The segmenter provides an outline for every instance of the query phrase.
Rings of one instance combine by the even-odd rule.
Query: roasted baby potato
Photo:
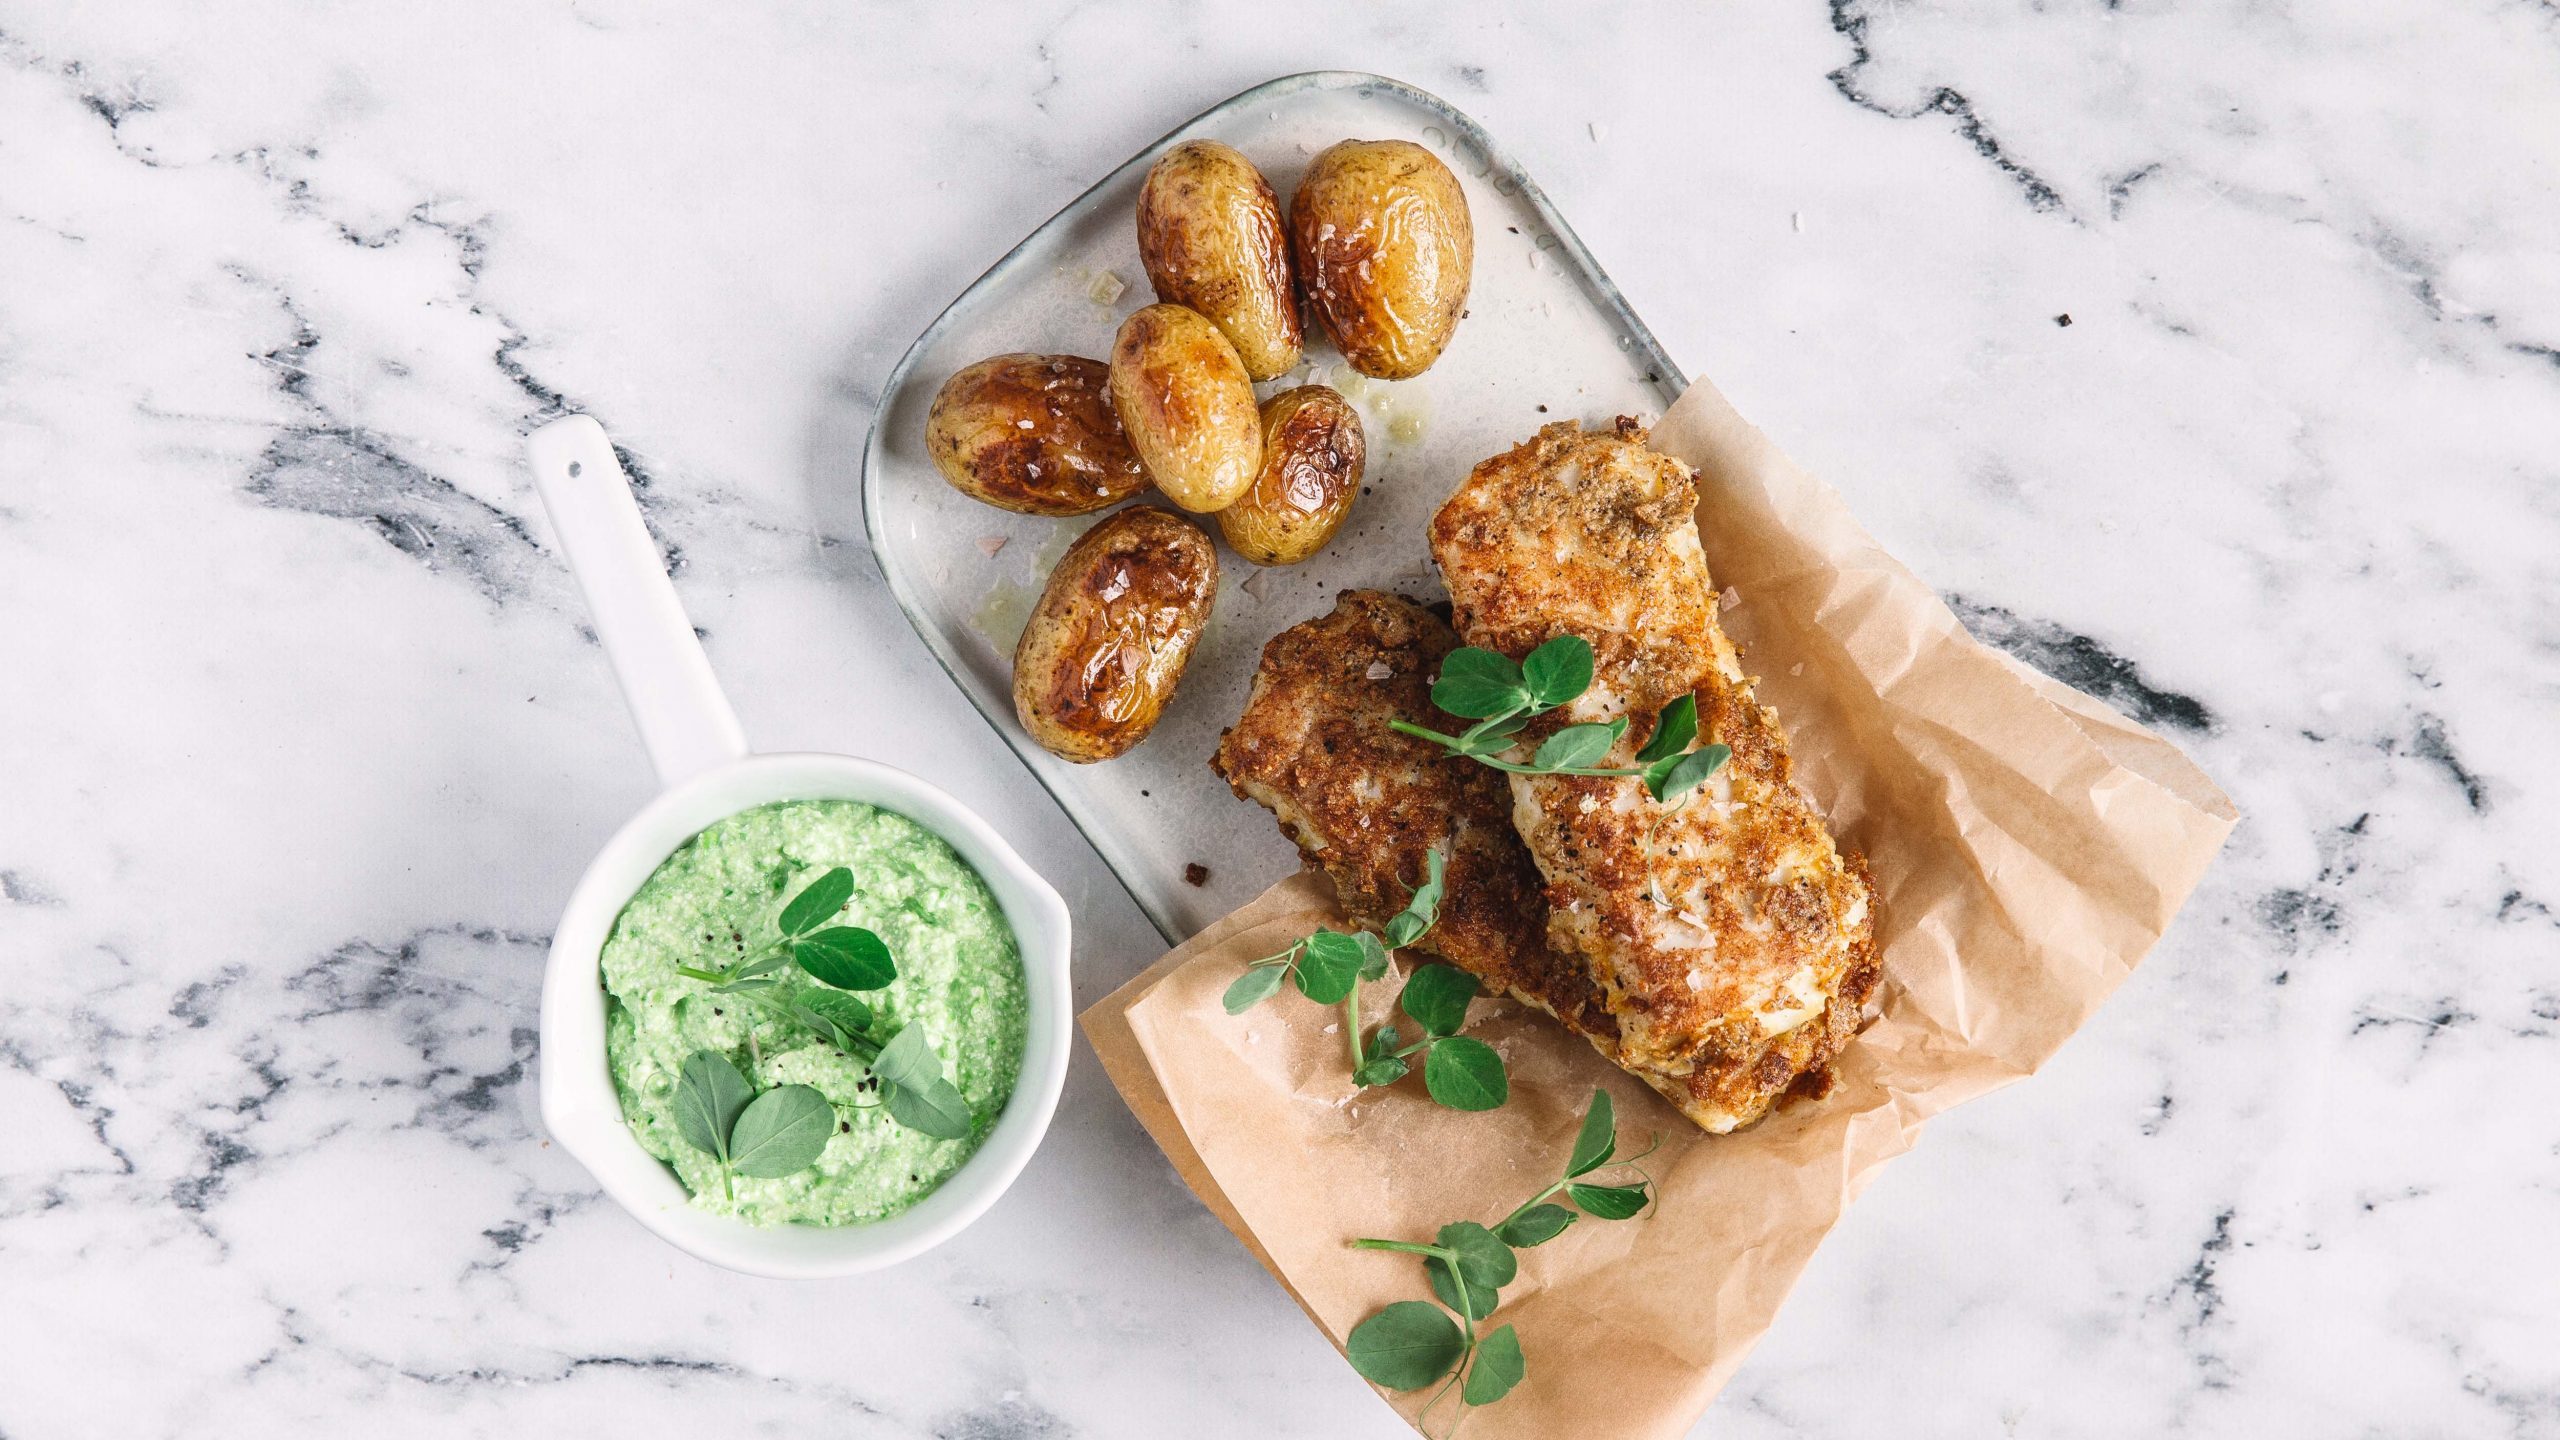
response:
[[[1190,307],[1212,321],[1232,343],[1252,380],[1268,380],[1296,367],[1302,355],[1302,325],[1292,285],[1287,230],[1276,195],[1254,165],[1236,149],[1214,141],[1192,140],[1173,147],[1150,169],[1137,206],[1139,253],[1158,300]]]
[[[1020,513],[1059,516],[1087,514],[1111,506],[1146,486],[1147,477],[1108,399],[1109,366],[1084,357],[1009,354],[978,362],[953,374],[935,395],[926,424],[927,447],[938,469],[958,490],[986,503]]]
[[[1463,192],[1454,174],[1425,147],[1406,141],[1343,141],[1318,154],[1292,199],[1291,226],[1296,264],[1311,310],[1353,368],[1374,378],[1405,379],[1421,373],[1439,357],[1463,311],[1472,270],[1472,223]]]
[[[1365,435],[1357,412],[1334,388],[1309,384],[1276,395],[1262,407],[1263,462],[1253,487],[1216,517],[1228,544],[1245,559],[1265,566],[1297,564],[1321,550],[1341,526],[1357,496],[1365,462]]]
[[[1021,724],[1042,747],[1073,763],[1091,763],[1116,757],[1138,744],[1157,723],[1205,626],[1216,592],[1218,564],[1214,545],[1197,525],[1161,508],[1131,507],[1098,522],[1069,548],[1052,572],[1014,653],[1014,700]]]
[[[1174,503],[1197,514],[1225,509],[1252,484],[1261,464],[1261,427],[1248,373],[1226,335],[1199,313],[1179,305],[1157,303],[1138,310],[1124,321],[1115,340],[1110,368],[1110,398],[1124,432],[1152,480]]]

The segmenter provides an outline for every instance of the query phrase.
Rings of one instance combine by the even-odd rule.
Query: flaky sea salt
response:
[[[1009,537],[1001,535],[981,535],[976,542],[978,547],[986,557],[993,558],[1009,543]]]
[[[1393,675],[1393,667],[1384,660],[1373,660],[1364,672],[1367,679],[1377,681],[1388,679]]]

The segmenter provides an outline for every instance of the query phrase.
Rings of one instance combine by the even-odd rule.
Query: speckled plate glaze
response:
[[[1267,82],[1217,105],[1146,148],[1044,224],[987,271],[922,333],[892,374],[865,450],[863,507],[873,551],[904,611],[945,669],[1054,796],[1168,940],[1179,941],[1295,869],[1296,853],[1261,809],[1235,798],[1206,762],[1244,702],[1262,645],[1281,629],[1326,611],[1341,588],[1381,587],[1436,600],[1442,593],[1424,541],[1427,517],[1475,463],[1560,418],[1599,424],[1620,413],[1657,416],[1686,382],[1538,188],[1474,121],[1437,97],[1378,75],[1315,71]],[[923,432],[932,397],[951,372],[990,355],[1018,350],[1106,357],[1119,320],[1152,298],[1136,253],[1134,207],[1146,171],[1167,147],[1194,136],[1224,140],[1251,157],[1285,198],[1315,153],[1344,138],[1417,140],[1442,156],[1462,180],[1474,220],[1477,256],[1467,315],[1437,365],[1412,381],[1379,383],[1353,373],[1311,327],[1307,365],[1259,389],[1261,395],[1313,380],[1337,386],[1360,408],[1370,444],[1366,493],[1325,552],[1296,567],[1258,569],[1221,548],[1220,592],[1210,625],[1159,728],[1131,754],[1096,766],[1069,765],[1038,747],[1014,719],[1010,653],[1051,564],[1096,517],[1052,519],[1004,513],[965,497],[942,479],[925,451]]]

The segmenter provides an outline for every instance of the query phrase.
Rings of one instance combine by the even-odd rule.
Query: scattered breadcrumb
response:
[[[1196,862],[1185,865],[1184,876],[1185,882],[1195,888],[1204,887],[1211,875],[1211,871],[1206,865]]]

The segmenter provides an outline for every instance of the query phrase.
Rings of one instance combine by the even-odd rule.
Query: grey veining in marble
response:
[[[536,984],[546,933],[584,861],[647,792],[646,768],[520,466],[523,433],[572,408],[613,430],[712,656],[758,744],[883,754],[937,778],[1015,837],[1076,906],[1085,1000],[1155,957],[1153,933],[908,633],[862,545],[853,472],[880,378],[941,302],[1088,181],[1191,112],[1273,73],[1377,69],[1449,95],[1519,153],[1667,346],[1818,472],[1987,639],[2161,727],[2226,784],[2248,817],[2175,932],[2047,1074],[1947,1117],[1862,1200],[1702,1428],[1716,1436],[2560,1435],[2560,425],[2560,13],[2547,0],[1483,5],[650,6],[627,0],[393,7],[0,4],[0,1101],[0,1436],[782,1432],[955,1438],[1402,1433],[1170,1171],[1082,1055],[1053,1134],[1009,1199],[960,1241],[873,1282],[799,1287],[723,1276],[656,1243],[543,1140],[534,1110]]]

